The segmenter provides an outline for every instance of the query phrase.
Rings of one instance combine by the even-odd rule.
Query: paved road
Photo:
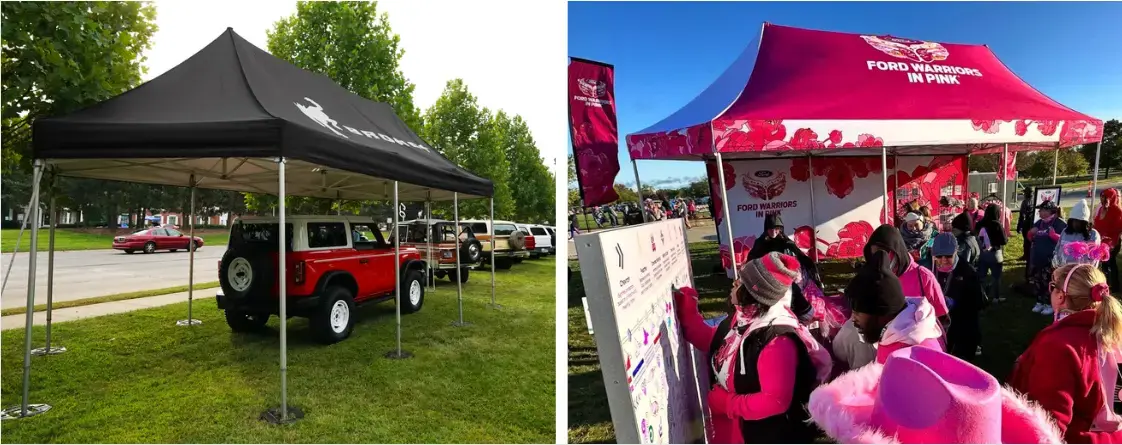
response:
[[[54,301],[62,301],[185,285],[188,281],[188,253],[184,251],[149,254],[128,254],[111,250],[91,250],[55,252]],[[0,299],[0,308],[26,306],[28,276],[28,253],[18,253],[11,275]],[[206,246],[197,251],[195,259],[195,282],[217,281],[217,263],[225,249]],[[38,256],[36,296],[36,304],[46,304],[47,255],[41,251]],[[2,255],[0,278],[7,270],[12,254],[8,252]],[[212,289],[200,292],[214,292]]]

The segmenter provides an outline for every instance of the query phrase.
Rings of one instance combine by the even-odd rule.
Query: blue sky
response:
[[[621,170],[616,182],[634,186],[634,176],[623,137],[653,124],[677,110],[708,86],[757,35],[763,21],[782,25],[842,32],[882,34],[932,41],[989,45],[1001,60],[1027,82],[1054,99],[1081,112],[1105,120],[1122,118],[1122,2],[990,2],[986,3],[882,2],[743,2],[570,2],[568,17],[568,54],[615,65],[617,108],[619,121]],[[705,175],[701,162],[639,161],[641,181],[656,187],[678,185]]]

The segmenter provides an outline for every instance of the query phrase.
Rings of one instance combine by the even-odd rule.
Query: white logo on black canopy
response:
[[[343,134],[336,120],[332,119],[323,111],[323,107],[310,98],[306,97],[303,99],[312,104],[312,106],[305,106],[299,103],[293,102],[305,115],[320,125],[330,130],[341,137],[350,138]]]
[[[324,112],[324,108],[311,98],[305,97],[304,100],[310,103],[310,106],[305,105],[298,102],[294,102],[298,109],[309,118],[321,126],[330,130],[337,135],[344,138],[351,139],[343,132],[348,132],[357,136],[364,136],[373,140],[380,140],[386,142],[419,149],[427,152],[431,152],[430,148],[422,144],[405,140],[379,132],[367,130],[360,130],[347,125],[340,125],[336,120],[331,118]]]

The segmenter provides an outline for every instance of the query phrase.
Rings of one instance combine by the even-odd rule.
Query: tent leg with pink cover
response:
[[[1095,161],[1092,180],[1092,185],[1090,191],[1091,216],[1095,214],[1097,200],[1094,198],[1097,194],[1097,179],[1100,166],[1100,154],[1102,141],[1100,140],[1096,145],[1096,150]]]
[[[733,279],[738,278],[738,266],[736,260],[736,256],[734,251],[733,234],[731,227],[732,222],[729,207],[730,207],[728,199],[723,167],[722,155],[718,151],[715,155],[717,166],[717,174],[721,191],[722,208],[727,238],[725,239],[728,244],[733,274]]]

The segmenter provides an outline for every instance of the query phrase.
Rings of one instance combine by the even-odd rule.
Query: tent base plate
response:
[[[281,408],[279,407],[270,409],[261,414],[260,419],[271,424],[289,424],[304,418],[304,412],[299,408],[291,406],[288,406],[288,418],[282,418]]]
[[[413,354],[407,351],[403,350],[393,350],[386,353],[385,356],[386,358],[395,360],[412,358]]]
[[[177,326],[182,326],[201,325],[202,321],[201,320],[193,319],[185,319],[183,320],[178,320],[176,323]]]
[[[55,346],[47,348],[49,347],[36,348],[31,351],[31,355],[37,356],[54,355],[63,353],[67,351],[66,347],[60,346]]]
[[[451,323],[452,326],[457,327],[465,327],[473,325],[471,324],[473,323],[461,320],[459,321],[455,321]]]
[[[11,420],[34,416],[45,412],[51,409],[51,406],[46,404],[29,404],[26,415],[22,415],[22,406],[18,405],[4,409],[0,415],[0,420]]]
[[[493,303],[490,303],[486,304],[486,307],[491,308],[489,309],[500,310],[504,308],[501,304]]]

